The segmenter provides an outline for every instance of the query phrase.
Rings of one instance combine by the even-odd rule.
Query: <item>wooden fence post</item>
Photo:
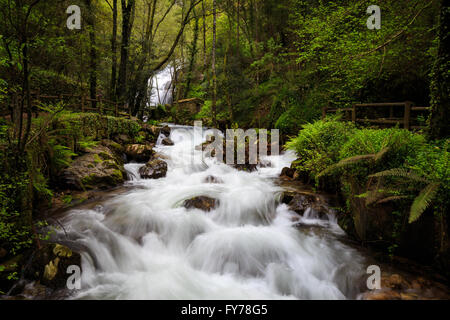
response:
[[[102,99],[100,94],[98,97],[98,101],[99,107],[98,105],[99,113],[101,115],[103,114],[102,109]]]
[[[327,111],[327,107],[323,107],[322,110],[322,119],[325,119],[326,117]]]
[[[412,102],[408,101],[405,102],[404,119],[404,128],[408,130],[410,130],[410,120],[411,110]]]
[[[353,104],[352,109],[352,122],[355,123],[356,123],[356,104]]]
[[[81,94],[81,110],[83,114],[85,111],[85,98],[83,94]]]

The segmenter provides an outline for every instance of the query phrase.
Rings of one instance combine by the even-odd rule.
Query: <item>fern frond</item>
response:
[[[337,169],[351,165],[360,161],[372,159],[375,157],[375,154],[369,154],[365,155],[360,155],[344,159],[337,163],[330,166],[321,172],[319,173],[317,177],[320,177],[329,173]]]
[[[407,196],[391,196],[387,197],[377,201],[376,204],[380,204],[392,201],[394,201],[404,199],[409,197]]]
[[[432,182],[431,181],[425,178],[421,177],[413,172],[402,168],[393,168],[395,169],[391,169],[383,171],[370,175],[369,174],[369,178],[372,177],[383,177],[392,176],[401,177],[409,179],[420,182],[428,183]]]
[[[431,203],[439,188],[440,183],[434,182],[436,183],[431,183],[426,186],[419,194],[415,199],[412,205],[410,210],[409,223],[416,221],[427,208]]]
[[[389,147],[386,147],[384,148],[377,153],[376,153],[374,157],[374,161],[378,162],[378,161],[382,159],[390,149]]]

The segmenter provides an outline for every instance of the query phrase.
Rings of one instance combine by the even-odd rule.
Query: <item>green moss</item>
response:
[[[94,159],[94,163],[95,163],[97,164],[102,162],[103,161],[98,154],[95,154],[93,155]]]

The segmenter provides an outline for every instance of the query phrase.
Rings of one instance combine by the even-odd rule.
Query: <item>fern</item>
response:
[[[394,169],[387,170],[370,175],[369,177],[374,177],[378,178],[391,176],[392,177],[398,177],[407,179],[423,183],[427,183],[426,187],[420,191],[419,195],[415,198],[410,208],[409,223],[411,223],[419,219],[422,213],[428,208],[435,196],[439,188],[440,183],[432,181],[423,177],[422,177],[411,171],[409,171],[403,168],[396,168]],[[406,196],[400,196],[396,196],[388,197],[384,199],[378,201],[377,204],[389,201],[401,199],[406,198]]]
[[[415,199],[411,207],[410,212],[409,223],[415,222],[428,207],[431,203],[435,196],[439,188],[440,183],[434,182],[427,185],[419,194]]]
[[[348,158],[342,160],[337,163],[330,166],[318,174],[317,178],[327,174],[328,174],[338,169],[357,163],[361,161],[370,160],[372,160],[376,162],[382,159],[387,152],[389,151],[389,147],[386,147],[374,154],[359,155]]]
[[[370,175],[369,174],[369,178],[374,177],[378,177],[376,178],[391,176],[401,177],[413,180],[419,182],[430,183],[431,181],[418,175],[411,171],[409,171],[403,168],[393,168],[395,169],[391,169],[383,171]]]

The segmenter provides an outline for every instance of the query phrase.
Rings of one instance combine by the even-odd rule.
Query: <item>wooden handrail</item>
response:
[[[423,128],[422,126],[412,125],[411,122],[411,113],[414,111],[431,111],[431,107],[413,106],[414,103],[410,101],[406,101],[404,102],[398,102],[376,103],[361,103],[353,104],[351,108],[332,108],[324,107],[322,110],[322,118],[326,117],[327,113],[331,112],[350,111],[352,112],[351,121],[355,123],[391,124],[396,124],[403,125],[404,128],[408,130],[413,129],[419,129]],[[389,117],[379,117],[375,119],[363,119],[357,116],[357,110],[365,108],[377,108],[379,107],[389,107]],[[402,118],[394,118],[394,107],[403,107],[404,112]]]

